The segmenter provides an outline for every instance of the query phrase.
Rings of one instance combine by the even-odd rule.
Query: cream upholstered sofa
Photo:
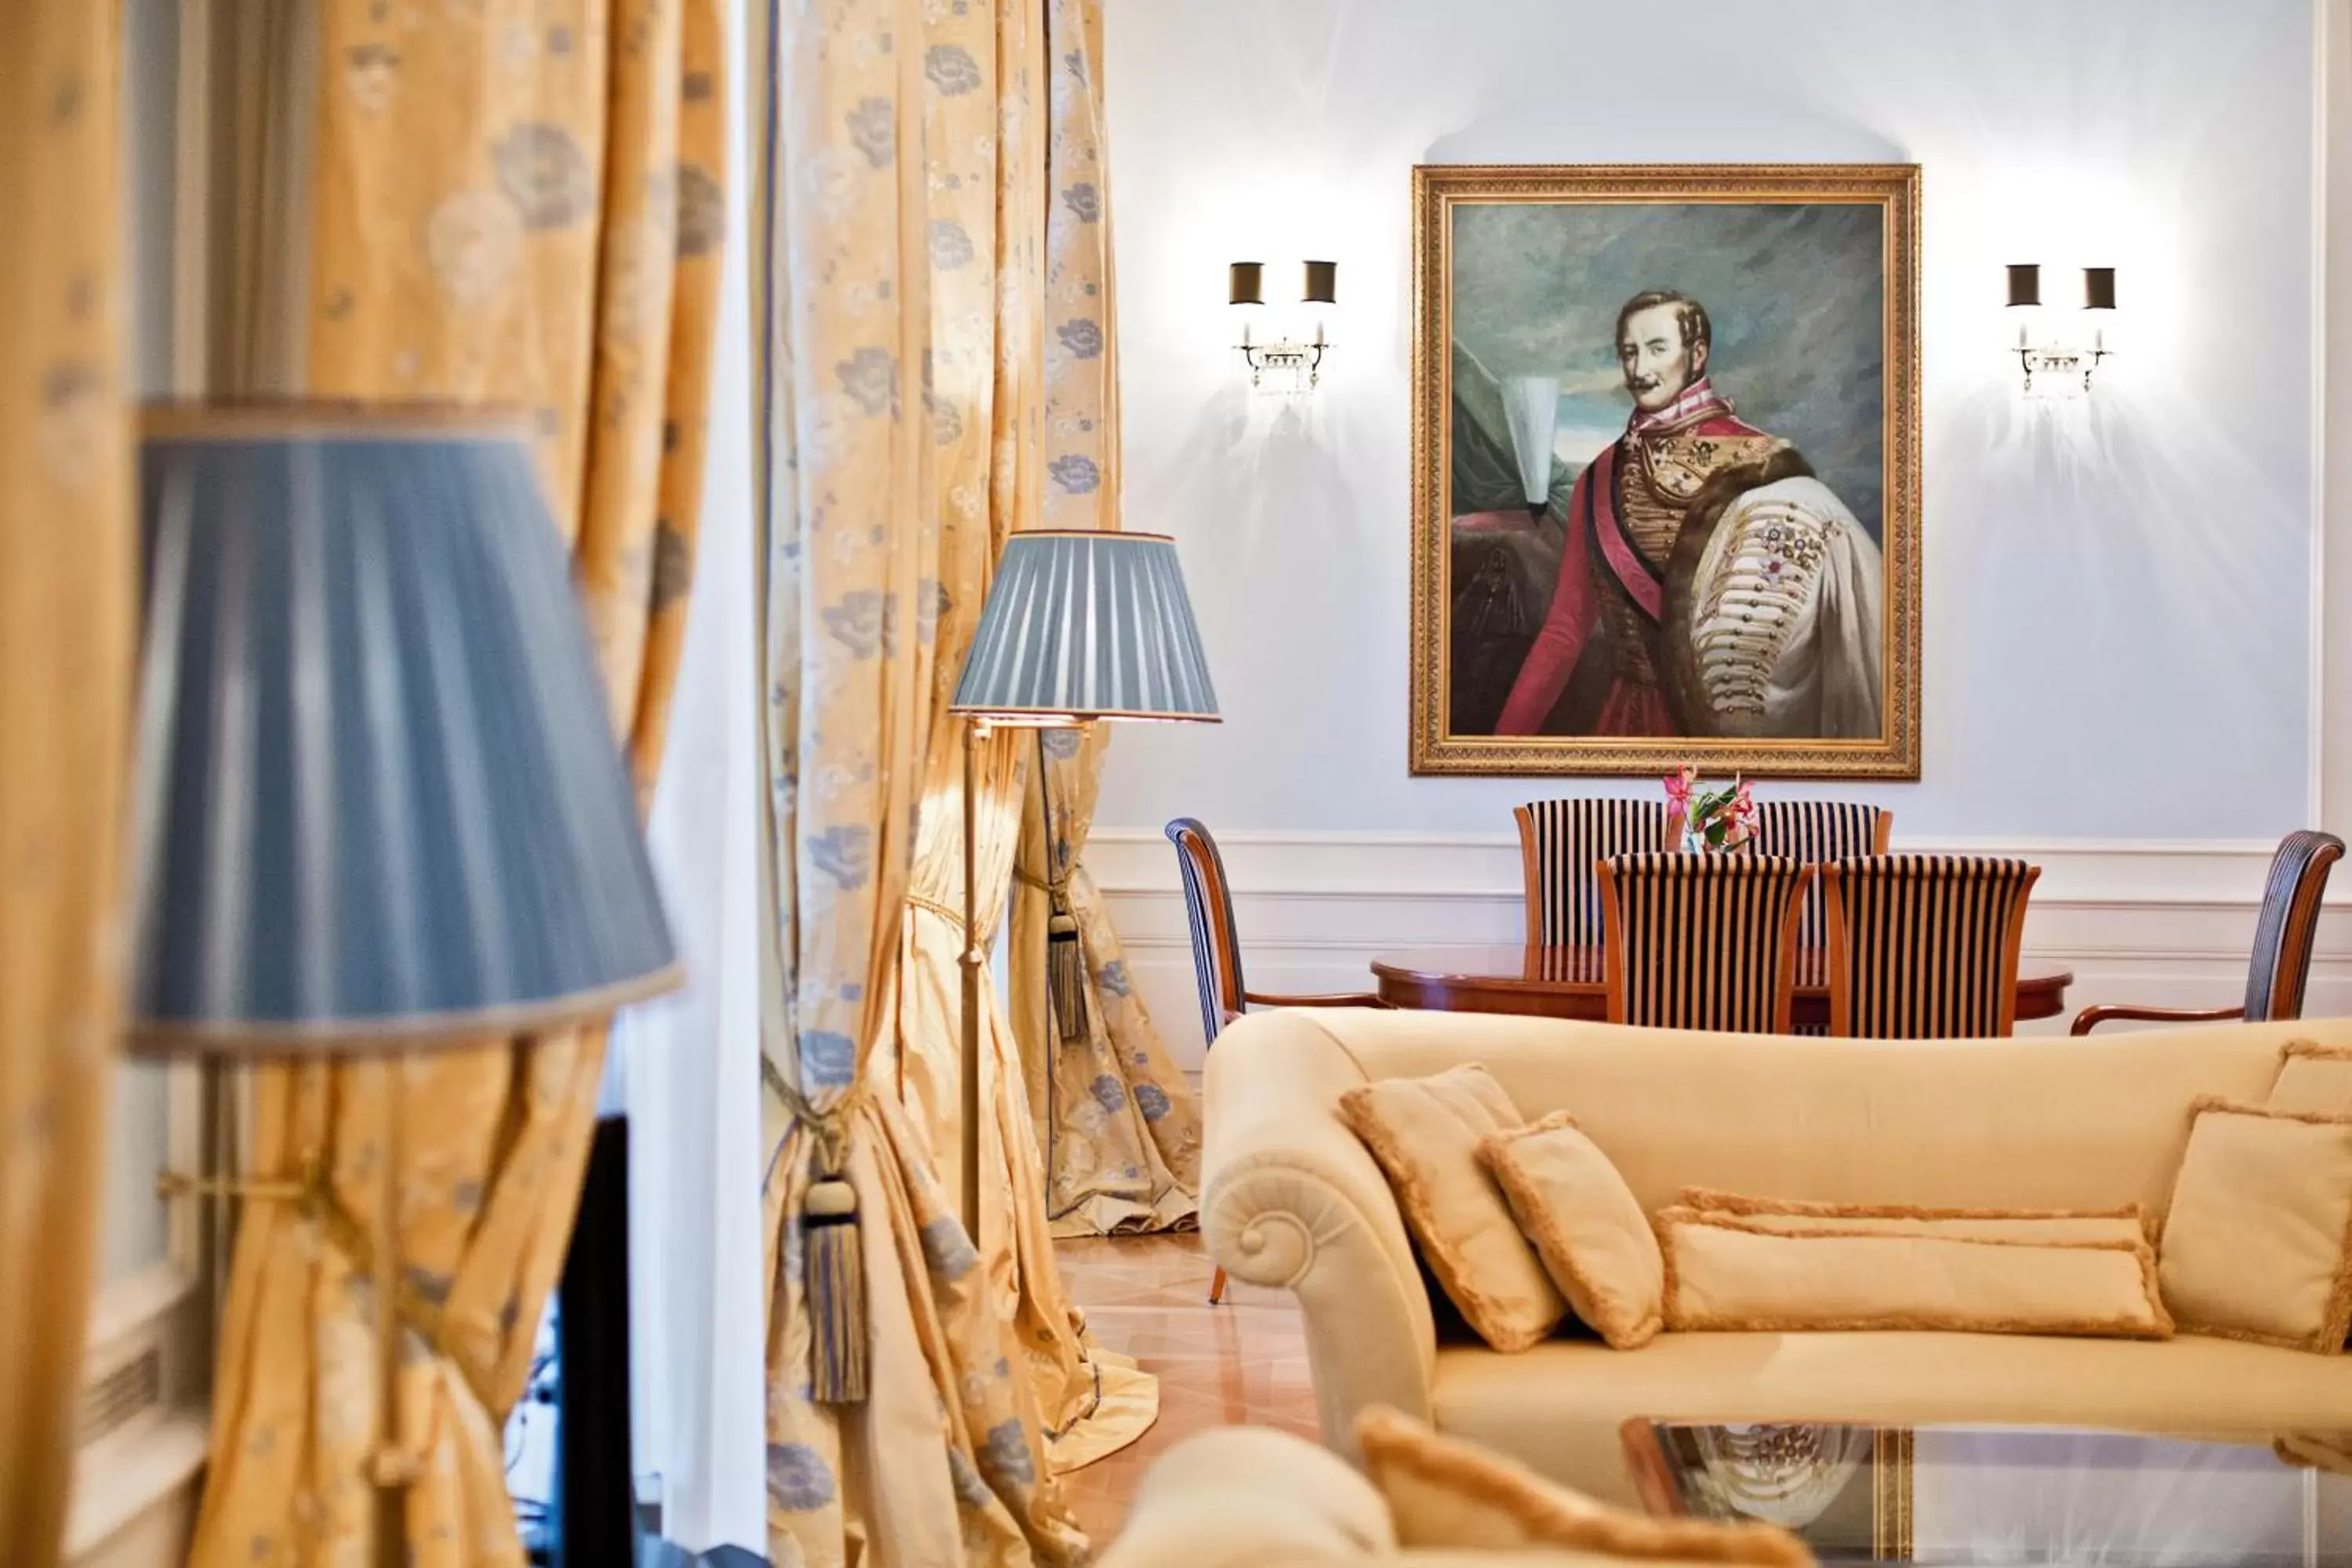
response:
[[[1372,1483],[1323,1449],[1274,1428],[1231,1426],[1195,1434],[1171,1447],[1146,1471],[1124,1524],[1097,1561],[1097,1568],[1290,1568],[1302,1563],[1386,1564],[1388,1568],[1607,1568],[1624,1560],[1554,1548],[1480,1551],[1401,1547],[1386,1502]],[[1640,1568],[1674,1568],[1671,1563],[1651,1561]]]
[[[1560,1336],[1511,1356],[1464,1337],[1440,1342],[1430,1292],[1383,1173],[1335,1112],[1341,1093],[1369,1081],[1483,1062],[1528,1118],[1570,1110],[1653,1212],[1692,1185],[1765,1196],[1875,1205],[2095,1209],[2137,1201],[2153,1221],[2166,1208],[2198,1096],[2263,1100],[2289,1038],[2352,1045],[2352,1020],[2218,1026],[2093,1037],[1912,1043],[1700,1034],[1463,1014],[1297,1010],[1248,1016],[1222,1033],[1208,1061],[1202,1224],[1213,1256],[1234,1278],[1295,1290],[1302,1310],[1325,1443],[1346,1455],[1356,1413],[1378,1402],[1516,1457],[1540,1472],[1612,1501],[1633,1502],[1618,1435],[1627,1418],[2080,1425],[2189,1433],[2352,1426],[2352,1360],[2184,1334],[2165,1342],[1927,1332],[1664,1333],[1640,1350],[1612,1351],[1596,1339]]]

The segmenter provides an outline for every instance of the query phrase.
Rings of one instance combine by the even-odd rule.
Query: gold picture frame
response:
[[[1918,286],[1920,170],[1916,164],[1423,165],[1415,169],[1410,770],[1417,775],[1643,775],[1685,765],[1766,777],[1916,779],[1920,773],[1920,503]],[[1530,386],[1517,406],[1540,408],[1545,387],[1551,389],[1554,426],[1528,425],[1517,471],[1526,477],[1528,520],[1521,521],[1531,531],[1556,526],[1563,542],[1553,547],[1563,563],[1586,560],[1585,572],[1602,584],[1600,574],[1614,563],[1622,582],[1633,584],[1626,603],[1646,605],[1657,634],[1612,632],[1601,616],[1626,612],[1596,600],[1584,621],[1559,620],[1567,629],[1553,643],[1570,651],[1552,657],[1545,674],[1566,663],[1584,691],[1586,654],[1612,636],[1605,679],[1626,691],[1620,711],[1634,715],[1612,720],[1610,706],[1622,693],[1612,685],[1598,708],[1602,722],[1622,726],[1614,731],[1559,731],[1559,715],[1584,697],[1545,699],[1546,681],[1511,665],[1511,637],[1526,636],[1531,574],[1540,571],[1540,541],[1520,552],[1537,564],[1519,566],[1520,581],[1501,583],[1498,596],[1509,607],[1506,636],[1478,647],[1483,662],[1475,689],[1484,704],[1502,689],[1499,670],[1517,668],[1495,723],[1517,722],[1518,732],[1453,729],[1453,702],[1469,689],[1455,684],[1456,525],[1494,526],[1501,536],[1514,526],[1506,511],[1458,514],[1454,481],[1456,363],[1478,366],[1455,334],[1455,233],[1465,207],[1523,207],[1531,204],[1581,208],[1688,207],[1706,216],[1639,214],[1613,218],[1608,213],[1561,220],[1590,225],[1643,222],[1665,233],[1644,255],[1656,256],[1674,232],[1662,226],[1680,220],[1696,236],[1707,223],[1780,226],[1815,220],[1843,235],[1848,269],[1859,268],[1872,242],[1872,220],[1863,213],[1875,212],[1878,390],[1875,429],[1858,416],[1830,423],[1838,451],[1857,453],[1846,472],[1870,472],[1864,460],[1874,462],[1879,487],[1849,486],[1860,507],[1853,512],[1825,478],[1822,489],[1849,526],[1871,546],[1851,559],[1866,559],[1873,549],[1880,564],[1875,642],[1848,635],[1848,686],[1864,692],[1877,689],[1874,733],[1866,733],[1852,716],[1868,712],[1860,699],[1837,710],[1854,732],[1840,735],[1764,733],[1793,711],[1830,712],[1829,708],[1768,710],[1755,696],[1754,714],[1739,709],[1725,719],[1704,700],[1675,703],[1675,695],[1699,691],[1710,700],[1727,683],[1753,677],[1718,676],[1717,664],[1704,650],[1747,635],[1737,627],[1725,631],[1726,604],[1748,602],[1707,583],[1738,584],[1724,563],[1735,555],[1741,566],[1754,558],[1720,549],[1695,569],[1689,544],[1675,554],[1688,514],[1676,514],[1662,525],[1667,531],[1644,536],[1617,524],[1612,502],[1608,520],[1613,531],[1606,538],[1588,518],[1569,518],[1583,490],[1570,490],[1568,503],[1548,487],[1571,483],[1557,447],[1540,444],[1554,428],[1562,405],[1557,378],[1512,377]],[[1677,305],[1668,319],[1681,321],[1686,374],[1667,391],[1689,385],[1693,396],[1707,388],[1691,384],[1689,375],[1712,376],[1708,310],[1696,310],[1696,330]],[[1733,431],[1751,450],[1802,456],[1802,435],[1794,443],[1739,422],[1728,395],[1710,405],[1720,409],[1720,424],[1689,426],[1695,432]],[[1626,324],[1653,319],[1631,314],[1653,287],[1682,291],[1671,278],[1644,282],[1617,319],[1624,384],[1616,392],[1620,407],[1640,374]],[[1853,388],[1867,385],[1866,374],[1835,383],[1803,355],[1784,350],[1780,383],[1835,386],[1850,405],[1864,395]],[[1837,342],[1853,344],[1853,363],[1867,365],[1868,314],[1818,310],[1804,321],[1829,320]],[[1744,321],[1771,316],[1769,302],[1734,297],[1716,316],[1740,334]],[[1583,467],[1598,471],[1596,492],[1618,482],[1610,479],[1623,465],[1603,466],[1612,451],[1633,451],[1631,433],[1599,449]],[[1599,408],[1599,382],[1618,373],[1587,363],[1580,373],[1585,403],[1575,406]],[[1737,471],[1767,481],[1776,473],[1812,481],[1811,465],[1773,468],[1761,464]],[[1708,531],[1748,494],[1733,489],[1730,502],[1716,499]],[[1666,597],[1654,603],[1639,593],[1646,570],[1654,573]],[[1701,713],[1699,732],[1660,731],[1658,725],[1686,723],[1685,713]],[[1678,577],[1658,563],[1665,558],[1642,539],[1665,542]],[[1708,251],[1698,267],[1728,267],[1728,251]],[[1498,407],[1511,409],[1500,377],[1490,378]],[[1526,731],[1527,715],[1541,710],[1547,733]],[[1664,639],[1664,627],[1698,627],[1678,642]],[[1674,680],[1650,667],[1661,658],[1675,660]],[[1661,377],[1641,381],[1643,395],[1658,397]],[[1869,671],[1868,648],[1875,646],[1875,681],[1852,672]],[[1570,542],[1572,528],[1582,525],[1590,547]],[[1866,513],[1878,520],[1874,540],[1858,519]],[[1694,571],[1714,572],[1698,588],[1689,586]],[[1689,304],[1688,292],[1669,292],[1656,297]],[[1672,419],[1686,398],[1655,416]],[[1554,567],[1551,595],[1568,570]],[[1660,479],[1653,494],[1679,493]],[[1664,514],[1654,506],[1646,515],[1654,526]],[[1604,336],[1595,352],[1605,357],[1611,348]],[[1602,268],[1587,267],[1584,278],[1593,279]],[[1739,513],[1744,520],[1759,514],[1753,507]],[[1781,563],[1767,559],[1762,565],[1778,572]],[[1811,557],[1791,558],[1811,571]],[[1736,393],[1737,366],[1727,373]],[[1589,314],[1594,307],[1580,300],[1577,309]],[[1714,606],[1714,619],[1706,618],[1706,606]]]

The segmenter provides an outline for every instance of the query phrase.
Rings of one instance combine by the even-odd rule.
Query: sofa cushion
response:
[[[2166,1337],[2173,1328],[2156,1290],[2155,1256],[2145,1240],[2026,1240],[1853,1229],[1772,1230],[1770,1220],[1677,1207],[1661,1212],[1655,1220],[1665,1263],[1665,1321],[1673,1331],[1962,1330],[1984,1332]]]
[[[1575,1314],[1615,1349],[1634,1349],[1648,1342],[1662,1327],[1664,1269],[1655,1234],[1646,1215],[1602,1151],[1582,1133],[1568,1112],[1555,1112],[1529,1126],[1487,1136],[1478,1152],[1504,1194],[1517,1222]]]
[[[1360,1414],[1355,1428],[1368,1476],[1386,1499],[1401,1543],[1408,1548],[1468,1548],[1501,1552],[1540,1546],[1564,1547],[1618,1560],[1752,1565],[1756,1568],[1811,1568],[1813,1555],[1797,1538],[1776,1526],[1654,1519],[1601,1502],[1546,1479],[1508,1456],[1446,1436],[1387,1407],[1374,1405]]]
[[[1355,1563],[1393,1555],[1398,1544],[1386,1505],[1374,1487],[1344,1460],[1306,1439],[1269,1426],[1219,1427],[1184,1438],[1154,1461],[1140,1481],[1118,1539],[1103,1560],[1103,1568],[1253,1568],[1259,1565]]]
[[[1845,1205],[1735,1194],[1703,1187],[1685,1187],[1681,1194],[1681,1207],[1745,1216],[1754,1228],[1790,1234],[1824,1230],[1848,1230],[1958,1237],[1983,1239],[2136,1242],[2148,1240],[2146,1220],[2137,1204],[2100,1210],[2009,1209]]]
[[[1438,1350],[1431,1384],[1432,1421],[1441,1431],[1513,1454],[1548,1476],[1618,1504],[1638,1504],[1625,1468],[1621,1429],[1628,1420],[1839,1422],[1895,1426],[1958,1423],[2073,1426],[2189,1435],[2341,1429],[2352,1406],[2352,1358],[2320,1358],[2257,1344],[2183,1333],[2166,1342],[1927,1332],[1665,1333],[1631,1355],[1594,1342],[1556,1339],[1510,1359],[1471,1347]]]
[[[2307,1040],[2297,1040],[2282,1047],[2280,1070],[2265,1103],[2272,1109],[2334,1114],[2352,1113],[2352,1047],[2322,1045]]]
[[[1567,1305],[1514,1219],[1500,1189],[1477,1157],[1481,1139],[1524,1124],[1517,1108],[1486,1069],[1474,1062],[1424,1078],[1383,1079],[1345,1093],[1338,1111],[1387,1174],[1407,1226],[1446,1293],[1475,1331],[1496,1350],[1517,1352],[1540,1342],[1567,1313]]]
[[[2160,1247],[2162,1292],[2181,1327],[2324,1353],[2340,1352],[2352,1324],[2352,1117],[2202,1099],[2193,1109],[2193,1124]]]

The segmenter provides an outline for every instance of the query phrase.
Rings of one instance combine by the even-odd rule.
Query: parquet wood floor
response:
[[[1056,1246],[1064,1282],[1102,1346],[1131,1356],[1160,1380],[1160,1415],[1156,1425],[1131,1447],[1063,1479],[1079,1519],[1099,1552],[1115,1535],[1140,1475],[1157,1455],[1192,1433],[1220,1425],[1268,1425],[1316,1438],[1319,1436],[1299,1312],[1290,1293],[1230,1281],[1223,1306],[1211,1306],[1205,1299],[1213,1268],[1196,1234],[1064,1241]]]

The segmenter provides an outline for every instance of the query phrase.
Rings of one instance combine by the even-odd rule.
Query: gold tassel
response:
[[[1086,976],[1084,956],[1077,923],[1057,899],[1048,926],[1048,976],[1051,1003],[1063,1043],[1084,1041],[1088,1036],[1085,986]]]
[[[867,1326],[856,1196],[849,1182],[835,1175],[814,1182],[803,1204],[808,1302],[812,1325],[812,1398],[824,1405],[862,1405],[867,1394]]]

